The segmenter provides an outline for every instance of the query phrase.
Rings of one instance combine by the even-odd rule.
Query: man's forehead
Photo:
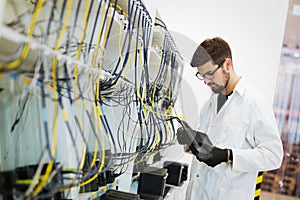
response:
[[[197,70],[200,72],[204,72],[204,73],[215,69],[215,66],[212,60],[207,61],[205,64],[204,64],[200,66],[197,67]]]

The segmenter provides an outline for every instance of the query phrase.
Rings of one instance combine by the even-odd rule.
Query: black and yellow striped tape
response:
[[[259,172],[258,173],[256,181],[256,186],[255,191],[254,200],[259,200],[261,192],[261,184],[263,180],[263,172],[261,171]]]

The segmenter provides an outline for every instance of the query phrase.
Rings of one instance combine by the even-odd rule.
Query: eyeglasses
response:
[[[201,74],[198,72],[195,74],[197,78],[201,79],[199,80],[204,80],[204,78],[208,79],[210,80],[214,78],[214,75],[219,68],[222,67],[223,63],[224,65],[225,59],[219,64],[218,65],[218,66],[214,71],[206,73],[207,74]]]

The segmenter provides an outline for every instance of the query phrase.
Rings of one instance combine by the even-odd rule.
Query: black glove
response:
[[[227,162],[228,160],[228,150],[230,153],[230,155],[232,155],[232,151],[227,149],[221,149],[217,147],[213,147],[209,153],[205,156],[200,156],[202,157],[196,156],[198,160],[205,163],[209,166],[214,167],[219,164],[223,162]]]
[[[201,145],[205,137],[207,137],[206,134],[190,129],[181,127],[177,129],[177,134],[176,132],[178,143],[182,145],[188,145],[192,144],[193,141],[195,141],[200,145]]]
[[[203,139],[206,137],[207,137],[205,133],[199,132],[192,129],[185,121],[181,120],[178,119],[178,122],[183,126],[179,128],[178,128],[176,133],[177,137],[178,143],[184,145],[188,145],[192,144],[193,141],[195,141],[199,144],[202,144]]]
[[[182,120],[178,120],[178,122],[183,126],[179,128],[178,128],[176,133],[177,137],[178,143],[183,145],[187,145],[191,151],[195,156],[199,156],[200,158],[205,155],[211,150],[212,146],[211,142],[206,134],[198,131],[193,130],[186,122]]]

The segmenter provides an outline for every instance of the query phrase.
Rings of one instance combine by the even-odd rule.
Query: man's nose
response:
[[[203,80],[206,85],[211,81],[208,79],[207,79],[204,75]]]

